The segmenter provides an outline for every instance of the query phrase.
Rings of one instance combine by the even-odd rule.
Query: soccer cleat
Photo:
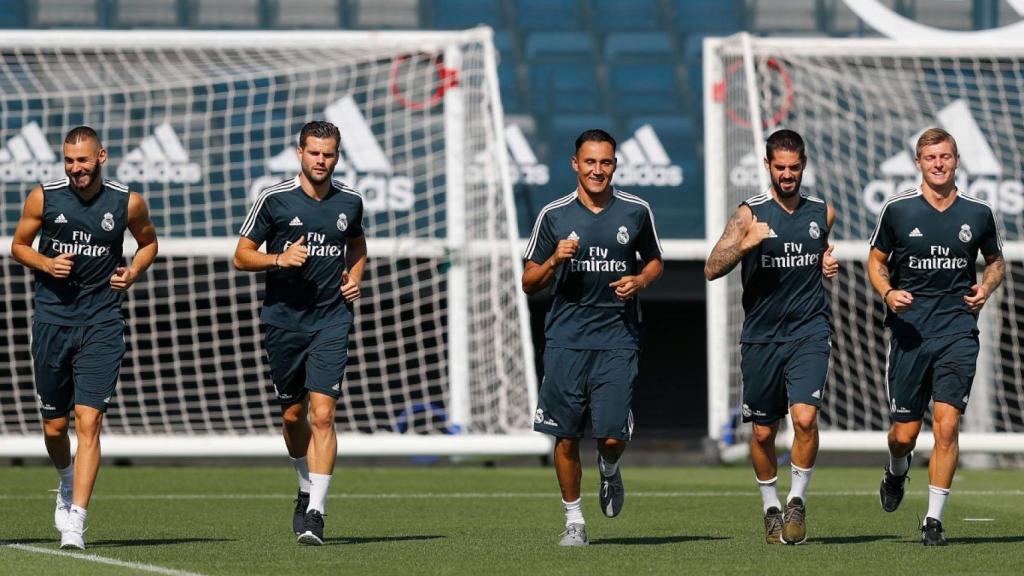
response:
[[[891,474],[888,465],[885,468],[884,476],[879,488],[880,503],[884,511],[889,512],[895,511],[901,503],[905,493],[905,484],[908,479],[908,474],[898,476]],[[908,456],[908,465],[912,458],[912,454]]]
[[[309,494],[300,490],[297,495],[297,497],[294,501],[295,507],[293,514],[293,530],[296,536],[304,532],[305,520],[305,516],[309,503]]]
[[[314,510],[310,510],[305,514],[304,519],[303,531],[298,538],[298,542],[302,544],[318,546],[323,544],[324,520],[321,512]]]
[[[568,547],[579,547],[588,546],[589,542],[585,526],[586,525],[579,523],[568,524],[565,531],[561,535],[559,546]]]
[[[598,458],[598,465],[600,478],[599,497],[600,509],[605,516],[611,518],[617,516],[621,511],[623,507],[625,494],[624,487],[621,475],[621,467],[617,468],[615,474],[606,477],[603,473],[603,468],[600,455]]]
[[[63,531],[67,521],[71,506],[72,506],[71,493],[63,494],[61,490],[58,489],[57,493],[56,504],[54,512],[54,527],[59,531]]]
[[[806,526],[805,519],[806,511],[804,503],[801,498],[794,498],[787,503],[783,515],[783,522],[781,534],[781,539],[782,543],[793,545],[798,545],[806,542]]]
[[[74,549],[83,550],[85,547],[84,541],[85,519],[82,515],[69,512],[61,532],[61,540],[60,549]]]
[[[782,544],[781,538],[783,527],[783,513],[778,507],[772,506],[765,512],[764,521],[766,536],[766,542],[769,544]]]
[[[948,543],[944,535],[944,530],[941,521],[930,517],[926,517],[924,525],[920,529],[922,533],[921,539],[924,546],[946,546]]]

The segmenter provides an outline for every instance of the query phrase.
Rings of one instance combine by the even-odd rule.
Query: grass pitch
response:
[[[749,468],[630,468],[627,455],[623,469],[627,498],[623,513],[616,519],[603,518],[597,506],[597,469],[584,470],[584,511],[592,545],[581,549],[562,549],[556,546],[564,521],[552,468],[413,467],[409,468],[348,468],[340,461],[327,507],[325,547],[298,546],[290,528],[295,473],[286,464],[271,468],[102,468],[90,511],[85,552],[55,556],[60,538],[52,526],[54,470],[42,467],[0,469],[0,574],[122,574],[141,573],[225,575],[296,574],[551,574],[794,574],[1020,573],[1024,547],[1024,472],[962,470],[957,476],[944,519],[950,547],[923,548],[917,528],[926,508],[927,472],[914,467],[907,496],[897,513],[882,513],[876,496],[882,469],[822,468],[816,470],[808,497],[808,543],[799,547],[765,545],[758,492]]]

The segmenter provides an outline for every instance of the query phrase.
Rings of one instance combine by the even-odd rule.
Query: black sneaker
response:
[[[884,511],[889,512],[895,511],[901,503],[905,493],[905,484],[908,479],[908,474],[898,476],[891,474],[887,464],[885,471],[879,490],[880,502]],[[912,458],[912,454],[908,456],[908,466]]]
[[[617,468],[615,473],[610,476],[603,475],[603,468],[600,455],[598,461],[599,474],[600,478],[599,493],[599,503],[602,513],[607,517],[611,518],[616,516],[621,512],[624,502],[625,493],[621,473],[621,465]]]
[[[944,535],[944,530],[941,521],[931,517],[927,517],[924,524],[920,529],[922,533],[921,539],[924,546],[946,546],[948,543]]]
[[[309,494],[300,490],[297,495],[297,497],[294,501],[295,507],[293,514],[293,530],[296,535],[303,534],[305,522],[305,516],[309,503]]]
[[[766,534],[766,542],[769,544],[782,544],[781,538],[783,527],[783,512],[777,507],[772,506],[766,512],[764,516],[764,522]]]
[[[323,544],[323,540],[324,522],[322,513],[315,510],[311,510],[305,514],[303,531],[298,538],[298,542],[302,544],[318,546]]]
[[[781,541],[785,544],[796,545],[803,544],[806,540],[806,520],[805,522],[806,511],[804,503],[801,498],[794,498],[786,505],[783,515],[783,523],[781,537]]]

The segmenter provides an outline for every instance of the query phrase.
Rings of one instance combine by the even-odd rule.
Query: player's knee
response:
[[[958,440],[958,435],[959,427],[957,421],[946,421],[939,419],[935,419],[932,425],[935,443],[936,447],[943,448],[948,448],[956,444]]]
[[[44,436],[48,438],[57,438],[66,435],[69,427],[69,419],[66,417],[44,420],[43,424]]]
[[[755,425],[753,428],[753,432],[752,439],[757,443],[761,445],[769,445],[774,444],[776,433],[776,428],[772,426],[767,426]]]
[[[333,430],[334,424],[334,411],[325,409],[314,409],[310,411],[310,424],[313,429],[318,431]]]
[[[284,426],[291,428],[304,425],[306,420],[306,416],[305,412],[300,405],[294,405],[288,407],[282,411],[282,422]]]
[[[556,453],[559,453],[563,455],[570,456],[577,454],[579,442],[577,438],[558,438],[555,443],[554,449]]]
[[[613,438],[604,438],[599,440],[601,445],[604,450],[612,453],[617,454],[624,450],[626,443],[624,440]]]
[[[916,444],[917,435],[917,429],[903,428],[895,428],[889,432],[889,444],[896,447],[911,448]]]
[[[816,414],[802,414],[792,416],[792,424],[794,429],[794,433],[798,435],[812,435],[817,432],[818,428]]]

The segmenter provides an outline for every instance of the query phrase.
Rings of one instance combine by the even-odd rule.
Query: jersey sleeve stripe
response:
[[[283,191],[290,190],[293,180],[289,180],[266,189],[262,192],[246,217],[239,232],[240,236],[246,236],[252,229],[255,224],[256,217],[264,204],[267,198],[272,195]]]
[[[869,246],[873,246],[879,233],[882,220],[886,211],[891,204],[895,202],[915,197],[921,194],[918,189],[910,189],[894,196],[884,203],[877,220],[876,227],[869,239]]]
[[[57,179],[53,180],[43,183],[41,187],[44,189],[51,189],[60,188],[69,185],[69,178],[67,177]]]
[[[104,184],[114,189],[125,193],[129,193],[129,187],[125,184],[119,181],[108,179],[104,179]]]
[[[665,254],[658,234],[657,234],[654,215],[649,203],[634,195],[620,191],[616,191],[616,194],[625,201],[638,204],[646,208],[651,222],[652,232],[660,254]]]
[[[1003,239],[998,221],[995,216],[995,212],[991,204],[973,196],[961,193],[960,196],[969,201],[985,206],[989,211],[993,221],[996,223],[996,238],[998,247],[1001,252],[1003,249]]]
[[[539,233],[541,224],[546,213],[555,208],[566,205],[575,199],[576,193],[573,193],[547,204],[539,213],[532,231],[531,236],[524,254],[524,257],[528,259],[532,257],[535,248]]]

